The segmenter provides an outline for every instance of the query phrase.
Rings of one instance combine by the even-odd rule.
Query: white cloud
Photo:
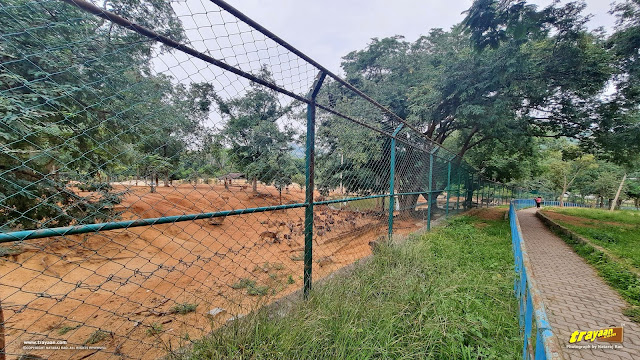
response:
[[[375,37],[381,38],[396,35],[403,35],[411,42],[432,28],[441,28],[448,29],[464,19],[462,12],[472,5],[472,0],[427,1],[405,0],[324,0],[320,1],[302,0],[280,0],[276,1],[252,0],[237,0],[229,2],[236,8],[334,72],[338,72],[341,58],[351,51],[362,49]],[[592,28],[602,26],[611,29],[615,19],[608,12],[610,5],[608,0],[590,0],[587,4],[587,12],[594,15],[589,25]],[[542,6],[550,5],[552,0],[538,0],[531,2]]]

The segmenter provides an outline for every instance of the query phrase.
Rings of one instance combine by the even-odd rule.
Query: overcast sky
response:
[[[341,57],[354,50],[363,49],[373,37],[381,38],[396,35],[403,35],[411,42],[432,28],[449,28],[464,18],[462,12],[469,8],[472,0],[421,1],[417,0],[273,0],[228,0],[230,4],[258,22],[332,71],[339,72]],[[615,18],[609,14],[611,0],[587,0],[587,12],[594,15],[589,25],[591,29],[601,26],[611,30],[615,22]],[[538,0],[529,2],[544,6],[551,4],[550,0]]]

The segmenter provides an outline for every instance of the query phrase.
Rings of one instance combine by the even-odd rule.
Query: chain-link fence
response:
[[[369,255],[376,244],[396,234],[406,234],[430,225],[433,219],[470,208],[504,204],[521,195],[517,190],[486,179],[452,152],[428,139],[420,126],[405,121],[224,2],[196,0],[171,3],[160,1],[3,0],[0,4],[0,139],[0,298],[1,348],[9,358],[31,355],[55,359],[110,358],[157,358],[180,348],[233,320],[300,289],[306,295],[314,281]]]

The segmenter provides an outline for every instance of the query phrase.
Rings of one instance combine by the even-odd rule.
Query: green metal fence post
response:
[[[321,71],[316,78],[312,89],[309,95],[311,102],[307,107],[307,122],[306,145],[306,167],[305,171],[306,179],[305,183],[306,187],[305,202],[306,206],[305,213],[305,238],[304,251],[303,290],[303,298],[307,298],[312,285],[312,251],[313,229],[313,214],[315,163],[315,113],[316,109],[315,104],[315,99],[326,76],[325,72]]]
[[[390,193],[389,202],[389,208],[388,231],[388,236],[390,240],[393,233],[393,216],[395,203],[394,192],[395,169],[396,157],[396,137],[402,128],[404,124],[400,124],[395,130],[391,139],[390,164],[390,175],[389,184],[390,188],[389,193]]]
[[[430,160],[429,163],[429,171],[428,202],[427,227],[428,232],[430,229],[431,222],[432,206],[432,193],[433,171],[433,167],[434,151],[432,150],[429,155]]]
[[[478,178],[478,185],[479,189],[478,194],[479,192],[479,197],[478,204],[480,205],[479,208],[482,208],[482,203],[484,199],[484,192],[483,181],[479,175]]]
[[[484,199],[486,203],[486,206],[488,209],[489,205],[489,200],[491,185],[491,183],[487,183],[489,184],[486,184],[484,189],[483,189],[485,196],[484,194]]]
[[[490,185],[489,192],[489,196],[488,201],[490,198],[492,203],[495,198],[496,194],[495,187],[496,189],[496,187],[494,182],[493,181]],[[487,207],[489,207],[489,200],[487,203]]]
[[[478,173],[477,179],[474,180],[473,174],[472,176],[473,188],[476,194],[476,203],[479,208],[480,206],[479,196],[480,190],[479,188],[480,184],[480,176]],[[477,182],[477,187],[476,185]]]
[[[459,199],[461,191],[461,176],[462,168],[460,167],[458,167],[458,183],[457,192],[456,207],[456,211],[459,210]]]
[[[448,163],[447,183],[447,188],[446,186],[447,191],[446,206],[446,217],[448,217],[449,213],[450,192],[451,170],[451,160],[449,160]]]

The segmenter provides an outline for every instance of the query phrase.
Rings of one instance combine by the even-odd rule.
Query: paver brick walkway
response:
[[[533,273],[542,294],[550,324],[559,341],[565,360],[587,359],[640,359],[640,326],[621,313],[628,305],[613,289],[609,287],[590,265],[560,238],[551,232],[535,215],[536,209],[530,208],[517,212],[523,235],[526,249],[533,267]],[[611,326],[624,326],[624,341],[621,349],[573,349],[567,348],[571,334],[576,330],[585,331],[601,329]],[[604,342],[594,342],[593,344],[609,344]]]

